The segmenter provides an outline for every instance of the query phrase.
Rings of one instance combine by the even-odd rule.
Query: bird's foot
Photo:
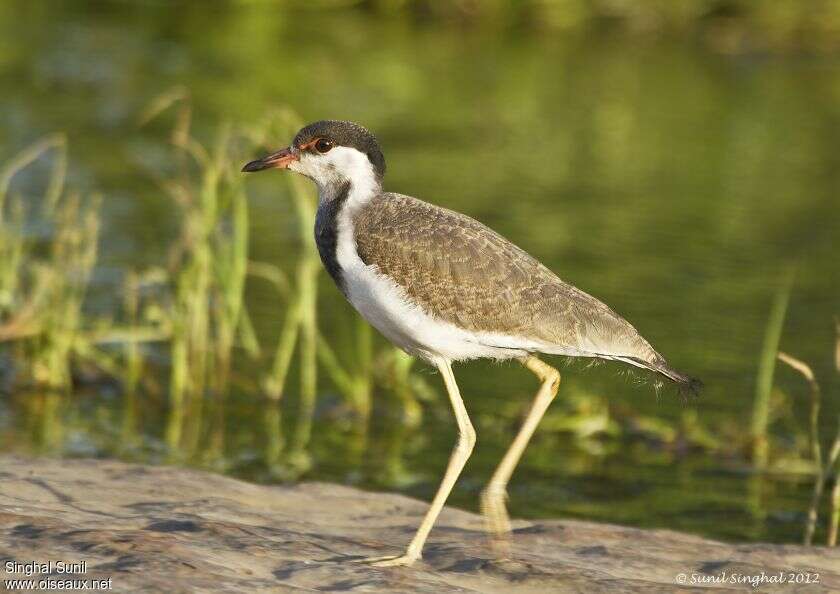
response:
[[[412,565],[419,557],[419,556],[408,554],[398,556],[394,555],[389,556],[373,557],[361,559],[357,562],[370,565],[374,567],[385,567],[408,566]]]
[[[505,502],[507,495],[504,489],[497,489],[489,487],[482,493],[480,506],[485,525],[485,530],[497,540],[507,540],[511,532],[511,526],[509,516],[507,512]]]
[[[503,489],[488,488],[481,495],[481,510],[485,525],[485,529],[489,534],[491,547],[498,558],[503,559],[509,557],[511,528],[509,516],[506,509],[505,502],[507,495]]]

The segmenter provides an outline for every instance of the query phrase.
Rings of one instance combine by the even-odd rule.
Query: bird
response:
[[[516,360],[538,377],[540,386],[521,427],[481,495],[480,506],[487,531],[501,542],[506,542],[511,529],[505,502],[508,483],[541,418],[558,393],[561,377],[557,369],[542,360],[538,355],[557,355],[616,361],[651,371],[696,394],[702,383],[672,367],[631,324],[598,299],[564,281],[536,259],[488,227],[466,215],[406,195],[385,191],[383,184],[387,165],[377,138],[363,126],[348,121],[321,120],[302,127],[289,146],[246,164],[242,172],[284,169],[307,177],[317,185],[318,201],[314,227],[315,242],[324,267],[348,301],[373,326],[396,347],[437,367],[443,380],[458,428],[458,437],[437,492],[404,554],[362,559],[376,566],[409,566],[421,558],[424,543],[476,444],[476,434],[454,376],[452,363],[477,359]]]

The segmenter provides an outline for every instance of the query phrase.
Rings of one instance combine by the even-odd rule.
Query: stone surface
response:
[[[746,584],[690,585],[692,576],[785,576],[785,585],[763,584],[760,591],[840,592],[840,552],[836,549],[757,544],[733,545],[663,530],[644,530],[578,521],[517,521],[508,560],[497,560],[481,530],[481,519],[474,514],[446,508],[427,545],[424,559],[411,568],[375,568],[353,561],[361,557],[401,553],[426,509],[426,504],[400,495],[371,493],[337,485],[313,483],[290,486],[259,486],[212,474],[178,468],[131,465],[113,461],[0,458],[0,578],[23,577],[5,572],[8,562],[87,561],[87,573],[69,576],[52,573],[50,578],[111,579],[114,592],[261,592],[336,591],[429,593],[452,592],[612,592],[752,591]],[[792,584],[788,572],[819,574],[819,584]],[[680,587],[675,581],[682,573],[688,584]]]

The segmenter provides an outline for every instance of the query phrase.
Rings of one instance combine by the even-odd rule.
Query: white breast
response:
[[[338,218],[337,241],[337,257],[348,299],[361,315],[395,345],[410,353],[424,358],[443,357],[449,360],[461,360],[479,358],[503,359],[522,356],[528,352],[541,349],[540,345],[514,337],[466,330],[434,317],[411,300],[406,293],[393,279],[383,274],[374,265],[366,265],[357,254],[352,219],[353,211],[370,199],[353,191]]]

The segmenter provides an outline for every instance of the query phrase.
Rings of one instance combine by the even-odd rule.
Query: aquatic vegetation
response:
[[[180,227],[165,264],[139,271],[125,270],[121,298],[111,300],[111,313],[94,315],[85,309],[85,300],[97,262],[99,220],[97,198],[84,200],[66,191],[67,147],[63,136],[48,137],[22,152],[0,171],[0,343],[6,344],[7,365],[15,371],[12,389],[24,384],[70,391],[78,365],[88,364],[119,383],[127,401],[122,425],[126,443],[136,427],[137,393],[162,390],[156,379],[164,373],[169,411],[165,434],[169,451],[187,459],[197,452],[206,402],[221,415],[222,401],[230,388],[231,368],[237,351],[257,364],[259,378],[254,393],[278,401],[284,393],[295,350],[299,352],[298,371],[300,383],[297,420],[286,457],[298,473],[309,467],[307,451],[316,401],[319,367],[366,426],[370,413],[374,383],[388,384],[405,411],[404,420],[416,425],[420,414],[411,381],[411,358],[393,353],[391,346],[375,353],[371,328],[359,321],[353,361],[342,362],[317,328],[317,279],[322,266],[309,238],[316,206],[314,194],[301,180],[290,178],[288,190],[298,221],[300,253],[291,276],[274,264],[249,260],[248,202],[238,169],[245,151],[255,152],[300,127],[297,118],[290,111],[280,111],[261,126],[250,129],[222,126],[212,147],[205,147],[190,135],[191,111],[188,93],[178,87],[152,101],[139,120],[143,125],[174,111],[170,148],[175,169],[155,181],[171,202]],[[285,318],[268,367],[244,300],[248,278],[267,280],[282,299],[278,312]],[[18,173],[50,152],[55,152],[50,178],[33,219],[46,230],[39,236],[28,235],[26,214],[21,197],[10,193],[11,179]],[[275,439],[275,460],[282,440]]]
[[[99,221],[96,215],[98,197],[85,198],[66,192],[64,185],[67,162],[65,138],[57,135],[43,139],[20,153],[0,171],[0,342],[13,341],[23,366],[16,368],[21,383],[35,383],[54,389],[67,389],[72,381],[70,359],[79,358],[96,361],[96,336],[92,334],[93,324],[83,318],[82,308],[96,258]],[[12,178],[48,151],[56,153],[47,183],[38,201],[25,200],[10,190]],[[33,219],[48,228],[36,231]]]
[[[827,524],[827,545],[836,547],[840,514],[840,467],[838,463],[840,456],[840,416],[839,416],[836,436],[828,449],[828,454],[824,458],[820,435],[821,388],[811,367],[806,363],[784,352],[779,351],[777,356],[778,360],[794,370],[806,380],[810,391],[809,436],[811,455],[815,470],[815,475],[812,500],[808,512],[803,539],[804,544],[808,545],[812,543],[817,522],[819,509],[825,485],[830,480],[834,485],[829,500],[829,518]],[[840,352],[840,322],[836,327],[835,352]],[[836,371],[840,374],[840,359],[834,362]]]
[[[770,314],[768,318],[761,350],[754,397],[751,430],[753,462],[761,468],[766,467],[768,455],[767,433],[770,411],[770,402],[775,366],[775,362],[794,279],[794,269],[790,266],[782,274],[779,286],[773,300]]]

